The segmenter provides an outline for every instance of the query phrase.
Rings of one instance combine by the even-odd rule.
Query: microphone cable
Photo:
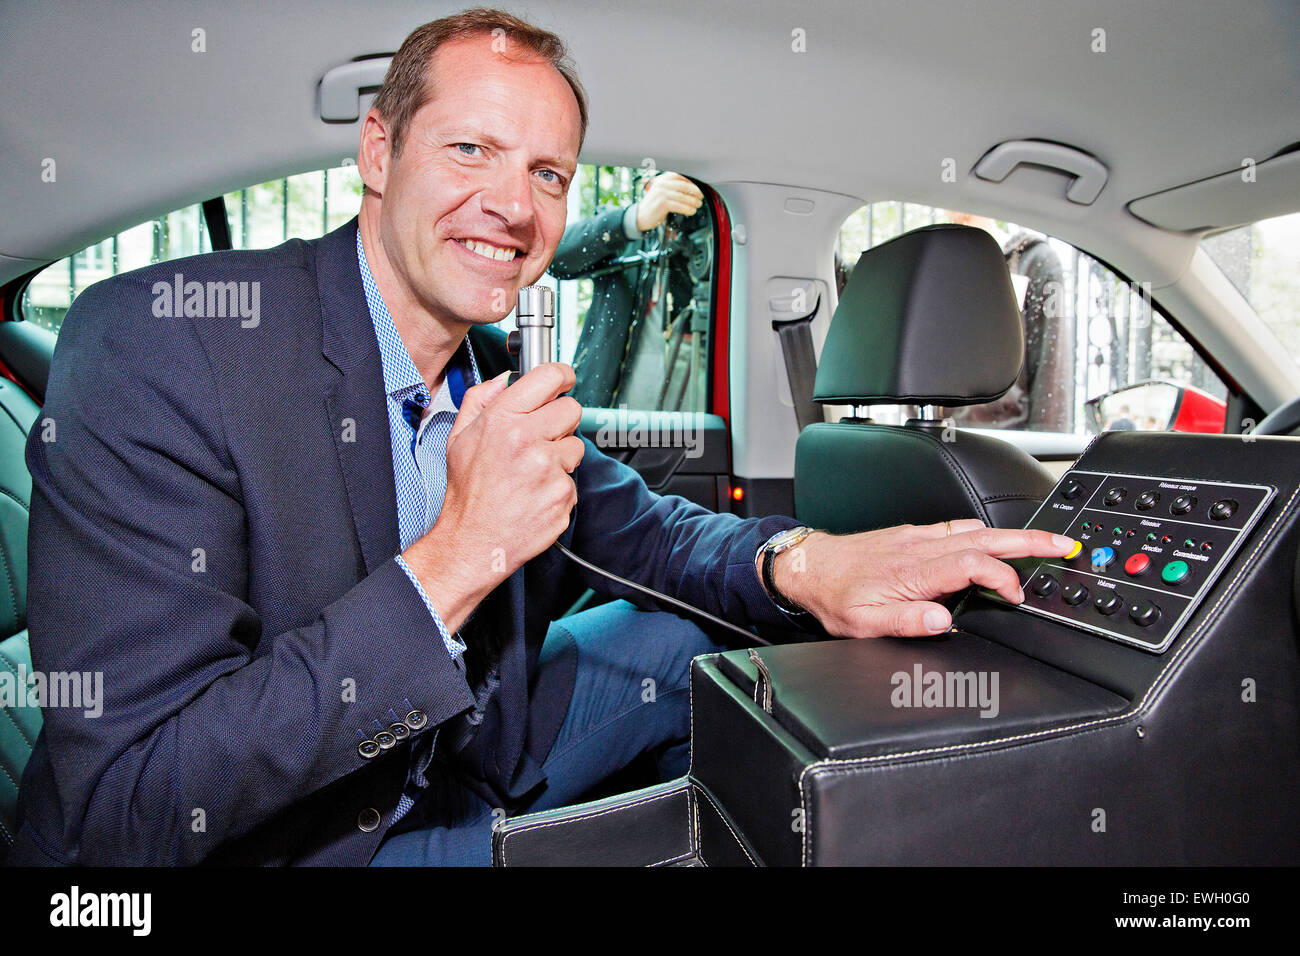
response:
[[[735,633],[750,643],[765,646],[773,646],[773,642],[766,639],[753,632],[735,625],[689,604],[606,570],[578,556],[557,541],[552,546],[571,561],[592,572],[653,599],[664,602],[693,616]]]
[[[518,290],[515,313],[517,328],[507,336],[507,352],[513,357],[518,357],[518,371],[511,373],[507,383],[512,385],[518,378],[539,364],[553,360],[552,338],[555,325],[556,303],[554,290],[544,285],[528,285]],[[772,642],[746,629],[737,626],[698,608],[601,568],[575,554],[557,541],[552,546],[571,561],[594,573],[648,597],[667,604],[697,618],[741,636],[750,644],[772,646]]]

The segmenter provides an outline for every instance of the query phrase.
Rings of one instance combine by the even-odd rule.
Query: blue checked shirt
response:
[[[391,316],[373,280],[358,229],[357,255],[364,292],[380,350],[390,429],[400,544],[402,551],[425,534],[437,520],[447,487],[446,446],[465,387],[466,371],[472,385],[480,383],[480,377],[469,341],[465,341],[470,368],[449,368],[439,391],[430,402],[427,388],[396,329]],[[391,821],[393,825],[407,813],[428,783],[426,775],[437,730],[413,746],[408,780]],[[459,635],[451,635],[424,588],[400,554],[395,558],[424,602],[450,655],[460,667],[466,646]],[[481,707],[500,679],[495,672],[489,674],[486,686],[475,690],[476,706],[472,714],[454,730],[463,737],[482,721]]]
[[[445,374],[441,388],[430,404],[427,388],[396,329],[389,312],[372,278],[358,229],[357,254],[364,292],[380,349],[390,428],[399,532],[400,550],[404,550],[430,530],[438,517],[447,486],[446,443],[456,417],[461,395],[452,393],[453,378],[463,382],[463,371]],[[396,558],[429,610],[449,653],[458,661],[466,648],[459,636],[450,634],[423,586],[400,555]],[[478,384],[480,380],[472,349],[466,339],[472,384]]]

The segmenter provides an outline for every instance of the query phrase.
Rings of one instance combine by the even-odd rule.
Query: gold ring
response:
[[[945,521],[946,532],[946,536],[951,536],[951,521]]]

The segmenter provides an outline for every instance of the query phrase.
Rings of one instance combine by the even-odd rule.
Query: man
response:
[[[1122,431],[1131,430],[1136,430],[1136,426],[1133,421],[1131,408],[1127,405],[1121,406],[1119,415],[1106,426],[1108,430],[1118,430]]]
[[[659,394],[668,372],[664,358],[664,330],[690,306],[694,291],[684,252],[620,269],[609,268],[614,259],[636,253],[652,253],[664,246],[663,230],[671,213],[683,218],[675,227],[687,233],[709,225],[706,212],[701,216],[703,194],[693,182],[677,173],[665,171],[645,182],[644,194],[638,201],[604,210],[567,227],[548,271],[562,281],[592,276],[592,297],[575,350],[573,363],[578,380],[571,394],[583,406],[612,407],[615,402],[639,409],[660,408]],[[652,323],[656,300],[664,318]]]
[[[1019,377],[1001,398],[984,404],[947,409],[947,415],[960,425],[1050,431],[1073,431],[1074,372],[1074,319],[1066,301],[1063,269],[1060,260],[1045,238],[1021,230],[1004,242],[1003,251],[1012,275],[1026,277],[1025,289],[1022,298],[1022,320],[1025,342],[1025,356]],[[1002,241],[1002,234],[991,218],[967,213],[945,211],[950,222],[982,228]]]
[[[557,38],[503,13],[475,10],[419,27],[402,45],[362,130],[357,165],[367,188],[358,220],[315,242],[291,242],[270,251],[209,254],[131,273],[86,290],[66,316],[46,398],[57,440],[31,433],[27,457],[33,476],[29,629],[38,669],[104,672],[102,717],[51,708],[23,780],[14,863],[487,863],[491,822],[503,814],[567,802],[638,753],[686,740],[685,662],[712,642],[682,619],[618,603],[550,629],[559,575],[573,572],[550,546],[557,539],[595,564],[733,620],[777,624],[797,604],[842,636],[939,633],[951,620],[937,598],[977,582],[1019,600],[1017,576],[998,556],[1065,554],[1069,541],[1037,532],[993,532],[969,521],[843,537],[812,533],[800,561],[777,560],[769,597],[755,565],[764,542],[797,524],[784,517],[745,521],[649,493],[636,474],[577,437],[572,368],[545,364],[506,389],[500,340],[490,328],[547,266],[564,230],[565,195],[585,132],[585,100]],[[254,324],[202,314],[202,289],[227,282],[258,282],[261,318]],[[173,281],[196,291],[195,307],[169,319],[156,306]],[[655,703],[641,701],[645,678],[660,688]]]

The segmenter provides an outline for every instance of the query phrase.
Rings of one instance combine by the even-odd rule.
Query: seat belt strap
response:
[[[822,408],[813,398],[816,369],[816,360],[811,328],[811,324],[820,308],[820,295],[808,315],[785,320],[772,319],[772,328],[778,332],[797,422],[800,430],[810,424],[825,421]]]

